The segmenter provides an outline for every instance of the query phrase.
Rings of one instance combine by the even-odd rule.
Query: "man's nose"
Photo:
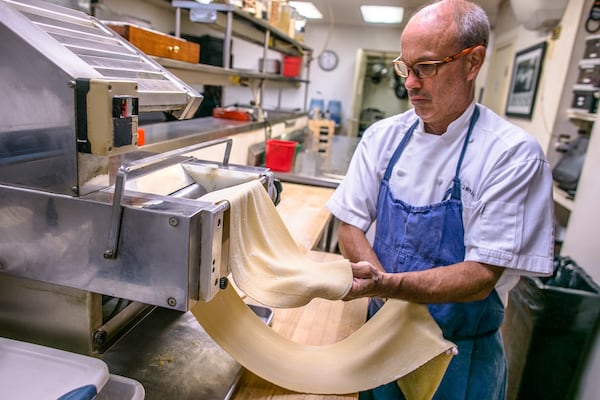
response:
[[[404,79],[404,84],[407,90],[408,90],[421,87],[422,83],[420,79],[418,79],[414,71],[409,69],[408,76]]]

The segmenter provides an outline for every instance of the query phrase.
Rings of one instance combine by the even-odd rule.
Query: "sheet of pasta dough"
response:
[[[297,343],[283,337],[262,322],[246,305],[233,288],[220,291],[210,302],[200,302],[191,310],[207,333],[225,350],[246,368],[268,381],[292,391],[322,394],[336,394],[351,393],[371,388],[396,380],[409,400],[431,398],[441,379],[451,358],[447,353],[455,345],[443,339],[441,331],[424,306],[393,299],[387,301],[377,314],[346,339],[330,345],[316,346]],[[308,257],[306,250],[299,247],[291,236],[266,192],[257,180],[209,193],[200,200],[213,202],[228,201],[230,205],[230,261],[233,280],[242,292],[261,303],[274,307],[298,307],[306,304],[315,297],[336,300],[342,299],[351,287],[352,275],[349,261],[315,262]]]

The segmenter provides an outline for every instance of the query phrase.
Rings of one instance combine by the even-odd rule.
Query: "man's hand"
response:
[[[351,264],[353,275],[353,281],[351,289],[343,300],[350,300],[361,297],[372,297],[377,296],[382,288],[382,283],[385,273],[380,270],[367,261],[361,261],[360,262]]]
[[[432,268],[420,271],[397,273],[386,273],[367,261],[361,261],[356,263],[351,263],[353,275],[353,282],[352,287],[344,299],[349,300],[361,297],[395,298],[425,304],[475,301],[485,299],[492,291],[505,268],[470,261],[466,261],[447,266]]]

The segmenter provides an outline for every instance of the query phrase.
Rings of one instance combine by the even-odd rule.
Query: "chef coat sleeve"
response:
[[[497,160],[492,171],[482,182],[481,195],[471,206],[464,209],[466,259],[506,267],[509,274],[547,275],[552,273],[553,263],[553,207],[551,170],[538,144],[533,139],[513,148]]]

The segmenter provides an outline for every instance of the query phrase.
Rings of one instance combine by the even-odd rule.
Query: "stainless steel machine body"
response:
[[[89,193],[109,183],[100,179],[106,177],[109,161],[112,156],[134,150],[137,143],[137,125],[139,111],[168,111],[183,119],[191,117],[203,98],[198,92],[177,78],[94,18],[83,13],[36,0],[22,1],[0,0],[0,51],[3,61],[0,71],[3,95],[0,101],[2,116],[0,123],[2,166],[0,170],[0,181],[7,183],[69,195]]]
[[[90,15],[34,0],[0,0],[0,91],[0,225],[0,335],[32,341],[83,353],[102,353],[148,311],[148,305],[186,312],[197,301],[208,301],[215,295],[228,271],[227,230],[223,228],[229,204],[212,204],[197,199],[205,192],[255,179],[260,179],[274,200],[277,195],[271,172],[264,168],[233,165],[228,162],[231,140],[202,143],[158,154],[148,154],[138,149],[138,115],[146,111],[166,111],[182,119],[192,116],[203,97]],[[205,162],[194,155],[209,146],[219,146],[224,150],[223,162]],[[105,313],[112,299],[126,300],[127,307],[114,307],[114,312]],[[65,318],[57,325],[56,316]]]

